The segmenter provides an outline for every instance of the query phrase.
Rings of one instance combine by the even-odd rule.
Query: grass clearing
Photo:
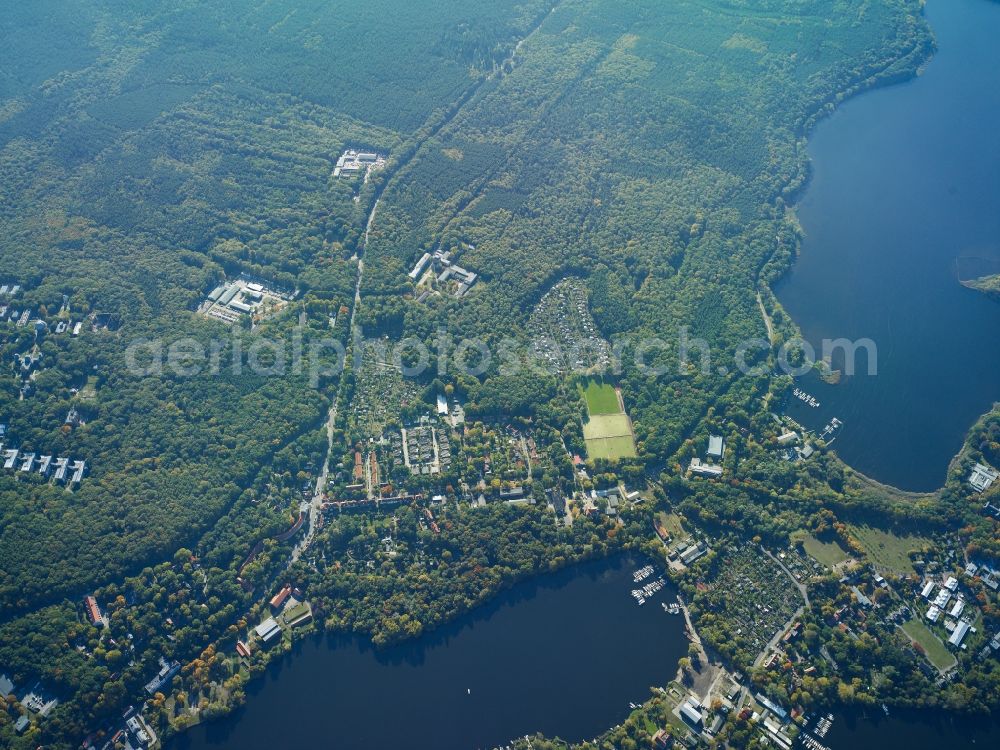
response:
[[[591,459],[602,458],[613,460],[635,457],[637,455],[632,433],[631,422],[626,414],[594,415],[583,425],[583,429],[588,455]]]
[[[631,424],[627,415],[622,414],[591,416],[590,420],[583,425],[583,433],[586,440],[627,436],[631,437]]]
[[[791,534],[791,541],[796,542],[801,541],[805,551],[817,561],[831,569],[849,559],[849,554],[836,542],[827,542],[821,541],[804,531],[799,531]]]
[[[624,458],[632,458],[637,455],[633,441],[629,435],[616,437],[591,439],[586,441],[587,449],[589,457],[594,459],[603,458],[610,460],[618,460]]]
[[[924,651],[931,664],[940,671],[947,670],[956,663],[956,659],[949,651],[943,642],[918,619],[912,619],[900,627],[912,641],[918,643]]]
[[[589,380],[585,388],[580,387],[586,401],[589,413],[593,417],[599,415],[608,415],[621,414],[622,412],[617,393],[613,386],[594,380]]]
[[[685,533],[683,527],[680,517],[677,514],[660,511],[657,516],[660,526],[666,530],[672,538],[677,539],[683,537]]]
[[[91,401],[97,399],[97,377],[93,375],[89,375],[85,384],[80,390],[77,395],[77,398],[82,401]]]
[[[849,532],[860,543],[866,554],[876,566],[903,575],[915,573],[909,555],[911,551],[924,551],[932,546],[931,540],[915,535],[900,535],[873,527],[848,525]]]

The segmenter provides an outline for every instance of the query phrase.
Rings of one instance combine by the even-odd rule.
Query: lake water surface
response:
[[[174,742],[171,750],[272,750],[285,747],[356,749],[404,747],[420,750],[469,750],[497,746],[513,738],[538,731],[572,740],[590,738],[627,718],[630,701],[646,701],[650,685],[664,685],[675,676],[678,659],[687,652],[683,617],[664,613],[660,601],[672,601],[677,592],[669,586],[640,608],[631,596],[633,570],[641,565],[625,556],[588,563],[518,586],[460,621],[419,640],[386,650],[376,650],[357,638],[307,639],[292,656],[278,660],[264,677],[249,685],[247,705],[222,721],[196,727]]]
[[[995,719],[980,716],[964,717],[938,711],[892,710],[887,717],[877,708],[866,711],[850,711],[838,715],[823,742],[832,750],[884,750],[903,747],[907,750],[957,750],[961,749],[980,750],[998,746],[1000,735],[1000,723]]]
[[[1000,267],[1000,3],[983,0],[928,0],[926,14],[940,47],[921,77],[901,85],[873,90],[845,103],[811,135],[809,149],[814,173],[797,211],[806,236],[800,257],[777,291],[780,300],[814,346],[825,338],[872,339],[878,346],[878,376],[868,377],[863,357],[858,375],[832,387],[811,376],[804,386],[822,405],[807,417],[820,426],[836,415],[846,424],[833,447],[849,465],[875,478],[907,490],[929,491],[942,486],[950,459],[957,453],[970,426],[1000,398],[1000,304],[958,283],[958,270]]]

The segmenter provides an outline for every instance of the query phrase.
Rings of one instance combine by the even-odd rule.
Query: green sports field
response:
[[[591,416],[609,414],[620,414],[621,410],[617,394],[612,386],[592,379],[582,390]]]
[[[624,458],[631,458],[636,456],[635,446],[631,435],[602,438],[597,438],[586,440],[588,455],[592,458],[603,458],[611,460],[616,460]]]
[[[582,389],[588,406],[589,418],[582,426],[588,455],[591,459],[602,458],[612,460],[636,457],[636,451],[630,418],[621,409],[617,393],[611,385],[591,381]]]

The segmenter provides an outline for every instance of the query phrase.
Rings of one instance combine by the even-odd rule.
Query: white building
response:
[[[955,647],[959,647],[962,641],[970,629],[970,623],[964,620],[959,622],[952,634],[948,640],[949,644]]]
[[[266,644],[273,640],[276,637],[280,636],[281,630],[275,619],[270,616],[255,628],[255,632],[262,642]]]
[[[689,469],[693,474],[710,478],[717,478],[721,476],[723,472],[722,467],[715,465],[702,463],[699,458],[695,457],[691,461]]]
[[[969,484],[978,492],[985,492],[1000,476],[997,471],[986,465],[978,463],[975,464],[968,480]]]
[[[721,459],[723,458],[725,449],[724,440],[722,436],[713,435],[709,437],[708,449],[706,455],[711,458]]]
[[[428,253],[424,253],[409,274],[409,279],[416,281],[422,273],[430,260],[432,256]]]
[[[680,715],[693,727],[700,730],[703,726],[703,716],[698,705],[689,697],[679,708]]]

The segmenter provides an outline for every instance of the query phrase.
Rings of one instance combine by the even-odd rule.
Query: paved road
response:
[[[321,470],[316,482],[312,500],[303,504],[300,510],[309,512],[307,532],[295,547],[289,560],[289,566],[298,561],[311,544],[316,532],[318,521],[326,495],[325,491],[328,480],[330,463],[334,453],[334,436],[341,390],[343,381],[342,380],[328,414],[326,425],[328,446]],[[364,269],[364,259],[359,257],[355,291],[355,299],[349,322],[349,331],[353,331],[360,300],[360,291],[362,284]],[[366,222],[366,229],[362,249],[366,249],[380,199],[376,199]]]

